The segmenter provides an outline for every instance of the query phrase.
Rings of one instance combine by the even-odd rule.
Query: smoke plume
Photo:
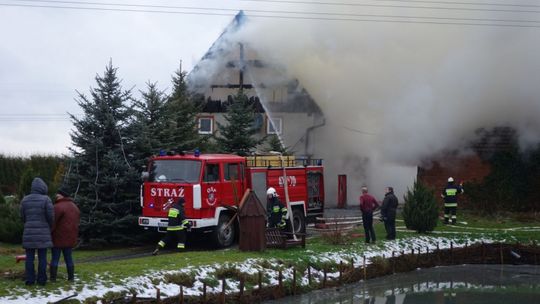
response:
[[[279,63],[291,79],[298,79],[322,109],[326,124],[315,131],[313,140],[320,155],[326,159],[327,169],[328,201],[335,201],[336,174],[349,174],[349,202],[355,202],[360,186],[366,185],[381,198],[384,186],[392,185],[402,194],[416,177],[416,166],[447,150],[464,150],[474,138],[476,129],[510,125],[517,130],[521,146],[525,148],[538,143],[540,138],[540,55],[540,28],[372,22],[314,21],[252,18],[237,34],[240,41],[244,41],[266,61]],[[483,12],[481,18],[501,19],[506,16]],[[469,13],[468,18],[479,18]]]

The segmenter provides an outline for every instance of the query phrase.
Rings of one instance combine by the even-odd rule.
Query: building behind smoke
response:
[[[286,73],[286,68],[274,62],[265,61],[265,58],[259,58],[256,52],[250,46],[250,41],[240,41],[235,34],[248,23],[244,12],[239,12],[214,43],[200,61],[188,75],[188,83],[192,91],[204,98],[202,111],[198,117],[200,134],[212,134],[219,133],[218,122],[223,125],[225,122],[224,115],[236,94],[242,89],[254,106],[257,113],[254,127],[260,130],[258,136],[262,136],[274,134],[278,136],[284,146],[297,155],[309,157],[317,157],[313,151],[311,131],[323,122],[324,118],[320,109],[315,102],[297,80],[289,78]]]
[[[450,151],[435,157],[431,161],[426,161],[426,165],[418,167],[417,180],[423,183],[433,190],[434,190],[437,198],[446,185],[448,177],[453,177],[457,182],[472,183],[480,184],[490,174],[492,169],[491,158],[496,152],[508,151],[515,146],[516,136],[515,130],[507,127],[499,127],[488,131],[483,129],[477,131],[478,135],[478,140],[470,145],[470,148],[466,151]],[[468,203],[466,194],[463,202]]]

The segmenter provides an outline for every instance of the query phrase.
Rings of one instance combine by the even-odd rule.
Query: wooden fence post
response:
[[[452,266],[454,264],[453,261],[453,243],[451,240],[450,247],[451,262]]]
[[[181,285],[179,285],[180,289],[179,299],[179,303],[182,304],[184,303],[184,301],[183,286]]]
[[[367,275],[366,262],[366,258],[364,254],[363,259],[363,271],[364,281],[367,280]]]
[[[243,298],[244,291],[244,287],[245,283],[244,284],[244,279],[242,276],[239,281],[239,301],[241,302]]]
[[[323,268],[323,275],[324,273],[323,280],[323,288],[327,287],[326,286],[327,274],[327,272],[326,268]]]
[[[439,265],[441,263],[440,256],[440,249],[439,242],[437,242],[436,247],[437,255],[437,259]]]
[[[308,283],[310,286],[312,282],[311,281],[311,267],[309,263],[308,265],[308,270],[307,268],[308,272]]]
[[[392,255],[391,259],[392,263],[392,272],[395,273],[395,253],[396,252],[392,251]]]
[[[504,264],[503,253],[502,244],[501,242],[499,247],[500,249],[500,263],[501,265]]]
[[[482,263],[485,264],[485,244],[482,240],[481,245],[482,251],[481,249],[482,255]]]
[[[293,296],[296,292],[296,269],[297,268],[293,267],[293,274],[292,291]]]
[[[224,304],[225,302],[226,285],[226,280],[224,277],[222,280],[222,290],[220,298],[220,303]]]
[[[282,287],[283,283],[283,277],[281,268],[278,272],[278,288],[281,293],[283,287],[283,285]]]
[[[156,291],[156,301],[157,303],[161,303],[160,289],[157,287],[155,287]]]
[[[261,301],[262,297],[262,273],[260,270],[258,273],[258,278],[259,294],[259,301]]]
[[[203,282],[203,286],[202,301],[204,303],[206,303],[206,297],[207,287],[206,282]]]

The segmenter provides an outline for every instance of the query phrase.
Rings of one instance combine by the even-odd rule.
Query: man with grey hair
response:
[[[380,206],[374,197],[368,193],[368,188],[365,186],[361,188],[362,194],[359,199],[360,201],[360,208],[362,212],[362,218],[365,235],[365,243],[371,243],[369,242],[375,243],[376,239],[375,232],[373,226],[373,211]]]

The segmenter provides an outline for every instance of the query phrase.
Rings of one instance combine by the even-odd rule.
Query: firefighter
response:
[[[451,222],[454,226],[457,220],[456,213],[457,208],[458,204],[457,199],[457,195],[463,193],[464,191],[461,183],[458,185],[455,184],[453,178],[449,176],[447,186],[443,190],[441,196],[444,200],[444,224],[448,224],[451,216]]]
[[[286,219],[288,210],[279,199],[275,188],[271,187],[267,191],[267,209],[269,216],[268,222],[270,228],[276,227],[281,229],[285,228],[286,224]]]
[[[152,253],[153,255],[157,255],[160,249],[173,242],[177,242],[177,250],[185,250],[186,230],[190,228],[190,222],[185,218],[184,209],[184,205],[185,201],[184,198],[179,198],[176,202],[172,203],[172,199],[168,205],[170,206],[168,212],[168,223],[166,236],[162,240],[158,242],[156,249]]]

